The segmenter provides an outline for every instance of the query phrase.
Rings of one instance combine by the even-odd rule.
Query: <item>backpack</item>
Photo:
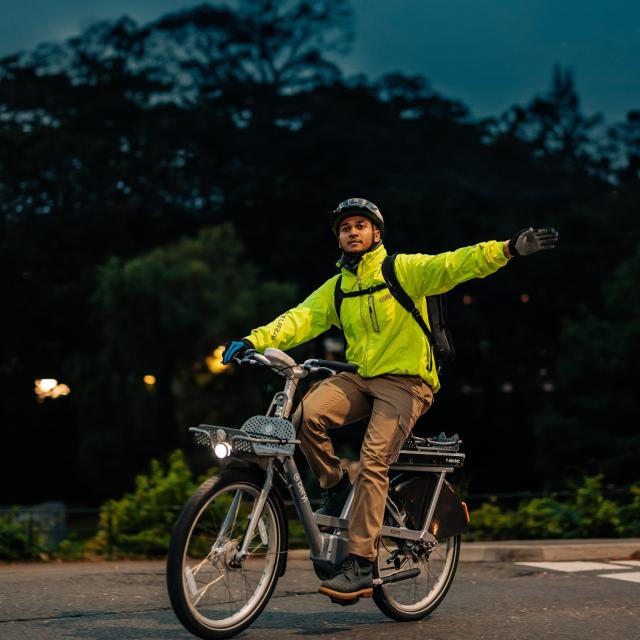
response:
[[[379,290],[387,288],[399,304],[411,314],[427,338],[430,348],[429,362],[426,370],[431,371],[435,359],[437,373],[441,372],[443,365],[450,363],[455,359],[455,352],[450,331],[447,326],[447,311],[445,294],[426,296],[428,319],[429,317],[431,328],[430,330],[413,301],[400,284],[395,271],[395,260],[398,254],[394,254],[385,258],[382,264],[381,272],[385,282],[365,289],[351,292],[343,292],[341,288],[342,274],[338,277],[334,290],[334,303],[337,316],[340,320],[340,311],[343,298],[369,295]]]

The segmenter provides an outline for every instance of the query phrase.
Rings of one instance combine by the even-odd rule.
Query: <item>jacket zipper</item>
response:
[[[362,311],[363,300],[363,296],[359,296],[360,303],[360,307],[361,321],[362,321],[365,334],[364,364],[363,368],[365,373],[367,369],[368,354],[369,342],[369,334],[366,327],[363,316]],[[359,292],[361,289],[361,281],[360,276],[356,274],[357,285]],[[361,263],[357,266],[359,271],[362,265]]]
[[[375,302],[373,294],[369,294],[368,299],[368,304],[371,321],[373,329],[376,333],[380,333],[380,329],[376,311],[375,308]]]

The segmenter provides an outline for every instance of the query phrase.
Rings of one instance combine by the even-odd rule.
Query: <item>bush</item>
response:
[[[40,535],[37,529],[33,527],[29,531],[29,525],[19,519],[19,511],[17,507],[10,511],[0,515],[0,561],[20,561],[46,559]]]
[[[110,500],[103,504],[100,511],[98,533],[87,545],[88,551],[110,557],[117,556],[151,557],[167,554],[172,526],[184,504],[197,487],[181,450],[176,450],[170,455],[168,469],[165,471],[160,463],[155,459],[150,462],[150,474],[137,476],[135,480],[135,490],[118,500]]]
[[[622,527],[625,533],[625,535],[635,537],[640,535],[640,484],[635,484],[631,486],[630,491],[632,498],[631,502],[620,509],[620,514]]]
[[[515,510],[508,510],[501,507],[494,498],[471,511],[470,529],[467,539],[473,540],[506,539],[540,539],[635,536],[640,534],[640,484],[630,487],[630,503],[619,504],[603,496],[603,475],[585,477],[582,484],[573,488],[570,498],[564,502],[554,497],[535,498],[521,502]]]
[[[576,488],[575,509],[577,517],[577,526],[574,537],[606,537],[620,535],[624,535],[624,528],[621,515],[621,507],[614,502],[605,498],[602,494],[602,475],[585,478],[582,486]]]

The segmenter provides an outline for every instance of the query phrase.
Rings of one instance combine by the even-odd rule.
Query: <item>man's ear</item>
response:
[[[374,242],[376,242],[376,243],[380,241],[381,235],[380,229],[376,226],[374,226]]]

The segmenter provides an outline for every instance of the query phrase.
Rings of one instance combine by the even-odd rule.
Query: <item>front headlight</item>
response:
[[[232,448],[228,442],[224,441],[225,442],[220,442],[216,443],[213,449],[214,453],[218,458],[222,459],[229,456],[231,454]]]

